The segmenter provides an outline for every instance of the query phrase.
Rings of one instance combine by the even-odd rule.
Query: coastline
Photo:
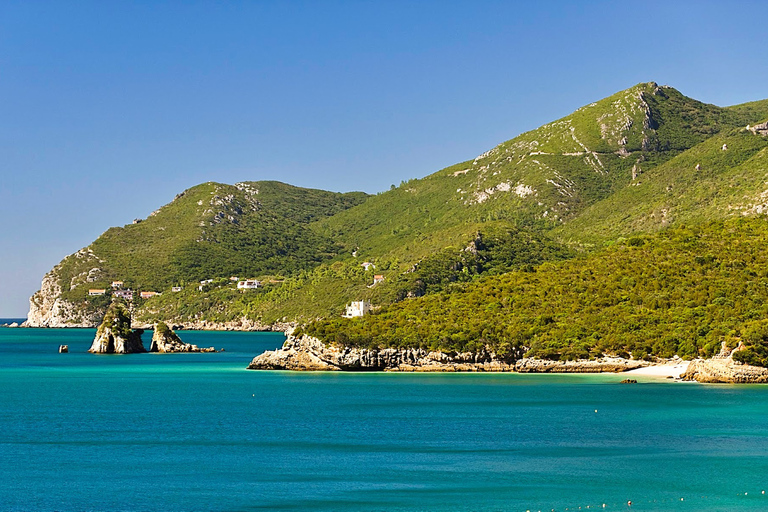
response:
[[[633,376],[651,377],[667,379],[681,379],[689,367],[691,361],[686,361],[679,359],[667,362],[663,362],[649,366],[635,369],[627,371],[626,374]]]
[[[271,324],[266,324],[256,321],[256,322],[245,319],[228,322],[212,322],[204,321],[190,322],[182,321],[178,322],[170,321],[165,322],[174,330],[189,330],[210,331],[231,332],[235,331],[240,332],[277,332],[290,333],[297,325],[292,322],[278,322]],[[16,326],[20,328],[63,329],[89,329],[98,328],[100,322],[90,322],[72,323],[48,325],[30,325],[28,320]],[[133,327],[139,329],[150,330],[154,327],[154,322],[147,323],[145,322],[135,321]],[[0,327],[12,327],[10,326],[0,325]]]
[[[364,372],[369,371],[398,372],[488,372],[531,373],[611,373],[627,375],[626,383],[638,382],[633,377],[697,382],[738,384],[747,383],[768,383],[768,368],[755,367],[734,361],[731,356],[717,356],[713,359],[686,361],[676,356],[669,360],[661,359],[653,362],[615,357],[605,357],[594,360],[556,361],[521,357],[521,353],[501,357],[489,351],[460,353],[427,352],[423,349],[365,349],[327,345],[318,339],[304,335],[298,337],[290,335],[280,349],[265,352],[255,357],[246,368],[252,370],[328,371]]]
[[[290,334],[282,347],[276,350],[266,351],[253,359],[247,368],[253,370],[330,371],[367,372],[371,371],[394,372],[486,372],[511,373],[610,373],[660,377],[672,376],[678,379],[687,368],[687,362],[677,359],[653,362],[615,357],[605,357],[594,360],[558,361],[526,358],[516,353],[503,358],[489,351],[451,354],[420,349],[363,349],[348,347],[329,346],[316,338],[305,336],[295,337]]]

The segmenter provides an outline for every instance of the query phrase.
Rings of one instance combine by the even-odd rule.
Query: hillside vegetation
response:
[[[122,280],[127,288],[161,291],[176,285],[196,284],[201,280],[226,276],[250,276],[269,273],[290,274],[310,269],[337,256],[341,248],[337,242],[310,229],[310,223],[361,203],[367,196],[362,193],[343,194],[295,187],[277,182],[245,182],[233,186],[210,182],[188,189],[144,220],[127,226],[110,228],[87,248],[67,258],[60,265],[59,278],[63,299],[84,300],[89,288],[108,288],[113,280]]]
[[[652,236],[631,237],[583,258],[541,265],[534,270],[515,271],[466,284],[459,284],[437,294],[395,303],[361,319],[327,319],[309,324],[302,330],[327,342],[360,347],[413,347],[450,352],[474,351],[487,346],[502,355],[527,347],[529,356],[551,359],[571,359],[595,357],[605,354],[640,357],[658,357],[710,355],[719,351],[723,340],[733,346],[749,323],[768,317],[768,219],[761,217],[714,222],[700,226],[678,226]]]
[[[671,286],[670,272],[638,274],[622,266],[622,256],[650,269],[666,268],[662,258],[681,266],[696,251],[679,239],[686,230],[720,259],[713,241],[718,229],[729,230],[732,244],[747,243],[752,233],[762,233],[753,220],[735,221],[768,213],[768,132],[745,128],[768,119],[768,99],[725,108],[706,104],[653,82],[641,84],[580,108],[572,114],[506,141],[476,157],[375,195],[304,189],[276,182],[206,183],[189,189],[141,222],[108,230],[91,245],[64,259],[51,273],[61,292],[47,286],[31,302],[36,318],[47,318],[59,311],[105,311],[110,296],[88,297],[89,288],[108,288],[114,279],[128,288],[164,292],[155,298],[133,300],[134,317],[140,322],[310,322],[305,329],[328,340],[371,346],[427,346],[455,350],[489,344],[500,352],[524,345],[533,355],[566,358],[612,353],[692,355],[710,350],[718,340],[737,338],[741,324],[751,320],[747,312],[727,321],[711,317],[695,336],[681,319],[701,306],[697,297],[661,291],[655,308],[650,286]],[[339,319],[346,304],[354,300],[371,300],[375,314],[361,322]],[[691,272],[675,277],[690,293],[703,293],[694,282],[727,279],[716,272]],[[607,289],[623,297],[613,275],[637,281],[628,303],[609,301]],[[260,279],[261,287],[253,290],[237,290],[232,277]],[[637,314],[637,308],[653,311],[621,331],[618,317]],[[582,298],[572,296],[572,286],[556,280],[561,274],[583,284]],[[658,327],[671,322],[689,330],[677,331]],[[53,306],[59,298],[73,307]]]

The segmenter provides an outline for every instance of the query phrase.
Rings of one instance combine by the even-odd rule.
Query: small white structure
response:
[[[722,149],[724,151],[725,151],[729,148],[727,148],[727,144],[723,144]]]
[[[180,286],[175,286],[171,288],[172,292],[178,292],[182,291],[182,287]]]
[[[143,299],[148,299],[161,294],[159,292],[151,291],[141,291],[139,296]]]
[[[204,286],[213,282],[213,279],[209,279],[205,280],[201,280],[200,283],[199,288],[198,286],[199,291],[203,291]]]
[[[105,295],[106,291],[105,289],[89,289],[88,295],[91,296],[100,296]]]
[[[384,276],[382,275],[374,275],[373,285],[374,283],[374,285],[379,283],[383,281],[384,280]]]
[[[365,262],[360,265],[365,269],[363,270],[367,271],[371,268],[375,269],[376,268],[374,264],[370,262]]]
[[[347,307],[343,317],[348,318],[362,317],[371,310],[371,303],[367,301],[354,301]]]
[[[239,281],[237,284],[237,288],[240,289],[254,289],[258,288],[260,284],[258,280],[252,279],[254,280],[247,280]]]
[[[133,291],[129,289],[127,290],[117,290],[113,292],[113,295],[118,298],[123,298],[121,299],[132,301],[133,299]]]
[[[111,283],[111,287],[114,289],[122,289],[124,284],[123,281],[114,281]]]
[[[701,170],[701,166],[700,164],[696,164],[695,169],[696,170],[698,171]]]

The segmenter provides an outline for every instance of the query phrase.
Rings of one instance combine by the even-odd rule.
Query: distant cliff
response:
[[[106,308],[94,308],[73,302],[62,297],[62,291],[60,283],[60,266],[58,265],[44,276],[41,285],[41,289],[30,298],[30,307],[27,319],[23,325],[29,327],[97,327],[101,321]]]

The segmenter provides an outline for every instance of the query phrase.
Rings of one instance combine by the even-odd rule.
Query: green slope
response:
[[[252,182],[230,185],[207,183],[190,189],[140,223],[108,230],[90,246],[65,259],[55,270],[64,299],[92,308],[104,308],[108,298],[86,298],[88,288],[106,288],[113,279],[135,289],[167,291],[174,285],[184,285],[184,291],[136,302],[139,320],[236,320],[244,317],[269,323],[282,320],[306,321],[339,315],[348,301],[366,299],[381,305],[454,290],[482,278],[574,257],[575,253],[614,243],[634,233],[651,233],[682,222],[692,224],[768,211],[768,172],[766,168],[766,138],[743,129],[768,117],[768,100],[723,108],[690,99],[672,88],[650,82],[636,86],[576,110],[573,114],[511,139],[474,158],[373,196],[357,193],[343,194],[300,188],[276,182]],[[242,294],[228,278],[232,276],[261,278],[266,286]],[[203,292],[197,290],[198,280],[215,279]],[[384,274],[384,282],[371,287],[374,274]],[[375,262],[376,270],[361,269],[363,261]]]
[[[233,185],[227,185],[209,182],[189,189],[139,223],[109,229],[88,247],[63,261],[59,270],[59,280],[65,300],[84,299],[88,288],[108,288],[112,280],[122,280],[128,288],[163,291],[173,285],[191,283],[204,279],[234,275],[247,277],[265,273],[287,274],[311,268],[335,256],[340,248],[333,240],[318,234],[308,227],[313,222],[365,201],[364,193],[341,194],[295,187],[276,182],[250,182]]]
[[[640,357],[680,355],[686,357],[716,353],[724,341],[732,346],[750,324],[768,316],[768,218],[760,217],[716,222],[697,227],[675,227],[653,236],[630,239],[583,258],[541,265],[533,272],[517,271],[485,278],[445,292],[395,303],[361,319],[329,319],[308,324],[302,331],[331,343],[367,347],[414,347],[451,352],[471,351],[486,347],[505,355],[523,346],[531,356],[555,359],[589,358],[607,354]]]
[[[756,122],[768,115],[768,102],[757,102],[738,107],[722,108],[702,103],[684,96],[674,89],[649,83],[641,84],[579,109],[572,114],[501,144],[473,160],[457,164],[419,180],[411,180],[396,189],[372,197],[361,205],[320,222],[328,233],[360,249],[360,254],[371,257],[391,254],[410,263],[446,246],[462,243],[486,221],[500,221],[548,229],[577,220],[584,211],[636,183],[638,177],[716,135]]]
[[[768,211],[768,138],[743,130],[736,129],[715,136],[678,155],[667,162],[643,174],[629,186],[587,209],[577,218],[557,230],[557,234],[570,240],[595,243],[605,242],[627,233],[650,232],[681,222],[695,223],[737,215],[744,215]]]

